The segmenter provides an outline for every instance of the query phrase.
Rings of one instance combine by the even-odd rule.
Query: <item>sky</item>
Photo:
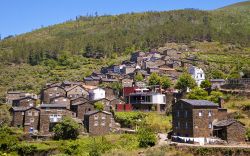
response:
[[[102,15],[106,14],[111,15],[133,12],[156,11],[163,11],[180,9],[191,8],[199,9],[204,10],[211,10],[235,3],[240,2],[245,0],[0,0],[0,33],[2,38],[11,35],[16,35],[24,33],[29,32],[42,26],[47,26],[52,25],[63,22],[70,19],[75,19],[76,16],[82,15],[93,14],[98,13],[98,15]]]

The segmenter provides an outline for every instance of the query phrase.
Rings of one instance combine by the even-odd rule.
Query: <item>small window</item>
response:
[[[212,116],[212,112],[210,110],[208,113],[209,118],[210,117]]]
[[[102,115],[102,119],[106,119],[106,116],[104,115]]]
[[[177,128],[180,128],[180,122],[177,123]]]
[[[59,96],[61,94],[57,93],[56,92],[56,96]]]
[[[102,121],[101,125],[104,126],[105,126],[106,122],[105,124],[105,121]]]
[[[59,99],[55,99],[55,102],[59,101],[57,100]]]
[[[203,111],[199,111],[199,117],[203,116]]]
[[[177,111],[177,117],[181,116],[180,115],[179,111]]]
[[[28,111],[28,116],[32,116],[32,111]]]
[[[34,112],[34,116],[38,116],[38,112],[36,112],[38,111]]]
[[[98,121],[95,121],[94,124],[94,126],[98,126]]]
[[[97,120],[98,120],[98,115],[94,115],[94,119]]]
[[[66,99],[63,99],[63,101],[66,101]]]
[[[45,109],[46,113],[47,112],[51,110],[48,108]]]
[[[186,121],[185,126],[185,128],[188,129],[188,123]]]
[[[30,123],[33,123],[34,122],[34,118],[30,118]]]
[[[35,104],[31,103],[29,105],[30,107],[34,107],[32,106]]]
[[[52,96],[54,94],[50,93],[49,92],[49,96]]]
[[[210,122],[208,126],[209,129],[213,128],[212,127],[212,123]]]
[[[22,112],[22,115],[24,115],[24,112]]]
[[[188,115],[188,111],[185,111],[185,117],[189,116]]]

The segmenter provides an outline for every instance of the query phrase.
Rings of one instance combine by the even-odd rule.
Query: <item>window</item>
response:
[[[30,118],[30,123],[33,123],[34,122],[34,118]]]
[[[55,99],[55,102],[59,101],[57,100],[59,99]]]
[[[104,126],[105,126],[106,122],[105,124],[105,121],[102,121],[101,125]]]
[[[106,119],[106,116],[104,115],[102,115],[102,119]]]
[[[212,123],[210,122],[208,126],[209,129],[213,128],[212,127]]]
[[[98,120],[98,115],[94,115],[94,119],[97,120]]]
[[[63,99],[63,101],[66,101],[66,99]]]
[[[28,116],[32,116],[32,111],[28,111]]]
[[[24,112],[22,112],[22,115],[24,115]]]
[[[185,128],[188,129],[188,123],[186,121],[185,126]]]
[[[45,109],[46,113],[47,112],[51,110],[48,108]]]
[[[199,117],[203,116],[203,111],[199,111]]]
[[[59,96],[61,94],[57,93],[56,92],[56,96]]]
[[[188,115],[188,111],[185,111],[185,117],[189,116]]]
[[[209,118],[210,117],[212,116],[212,112],[210,110],[208,113]]]
[[[50,93],[49,92],[49,96],[52,96],[54,94]]]
[[[177,123],[177,128],[180,128],[180,122]]]
[[[33,105],[33,103],[30,103],[29,106],[32,107]]]
[[[98,126],[98,121],[95,121],[94,124],[94,126]]]
[[[179,117],[180,113],[179,115],[179,111],[177,111],[177,117]]]

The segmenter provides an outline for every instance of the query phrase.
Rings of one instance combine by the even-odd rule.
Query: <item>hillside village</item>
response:
[[[206,100],[184,99],[186,92],[193,90],[187,87],[183,90],[174,88],[174,85],[185,72],[183,69],[193,78],[197,86],[201,86],[202,82],[206,80],[205,72],[200,68],[193,65],[197,59],[191,55],[184,59],[181,54],[186,52],[185,48],[182,50],[170,49],[166,49],[160,52],[156,50],[152,50],[149,52],[136,52],[131,55],[130,60],[124,61],[120,64],[104,67],[99,71],[95,71],[90,76],[76,82],[66,81],[46,84],[39,95],[18,91],[7,91],[6,103],[12,106],[10,110],[12,117],[11,127],[21,127],[25,133],[29,133],[30,135],[48,138],[53,136],[53,127],[62,120],[66,116],[71,118],[85,129],[81,133],[87,135],[104,135],[112,133],[120,133],[135,132],[134,129],[130,129],[115,120],[115,116],[116,112],[131,112],[135,111],[144,112],[155,112],[163,115],[172,114],[172,131],[169,132],[169,139],[175,142],[187,143],[205,145],[203,144],[240,143],[244,143],[246,131],[244,124],[230,117],[227,112],[227,109],[223,108],[223,99],[218,96],[218,103]],[[243,79],[212,79],[210,80],[212,90],[231,91],[239,86],[243,88],[248,86],[250,81],[247,78]],[[170,79],[170,85],[166,86],[155,83],[149,83],[151,75],[166,76]],[[97,105],[102,105],[100,110]]]

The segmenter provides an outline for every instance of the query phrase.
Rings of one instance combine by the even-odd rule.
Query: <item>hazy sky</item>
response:
[[[118,14],[132,12],[155,11],[161,11],[179,9],[189,8],[193,8],[205,10],[210,10],[222,7],[231,4],[238,2],[245,1],[243,0],[0,0],[0,33],[2,38],[8,35],[12,35],[24,33],[40,27],[45,26],[56,24],[71,19],[75,19],[76,16],[81,15],[93,14],[97,11],[99,15],[108,14]]]

